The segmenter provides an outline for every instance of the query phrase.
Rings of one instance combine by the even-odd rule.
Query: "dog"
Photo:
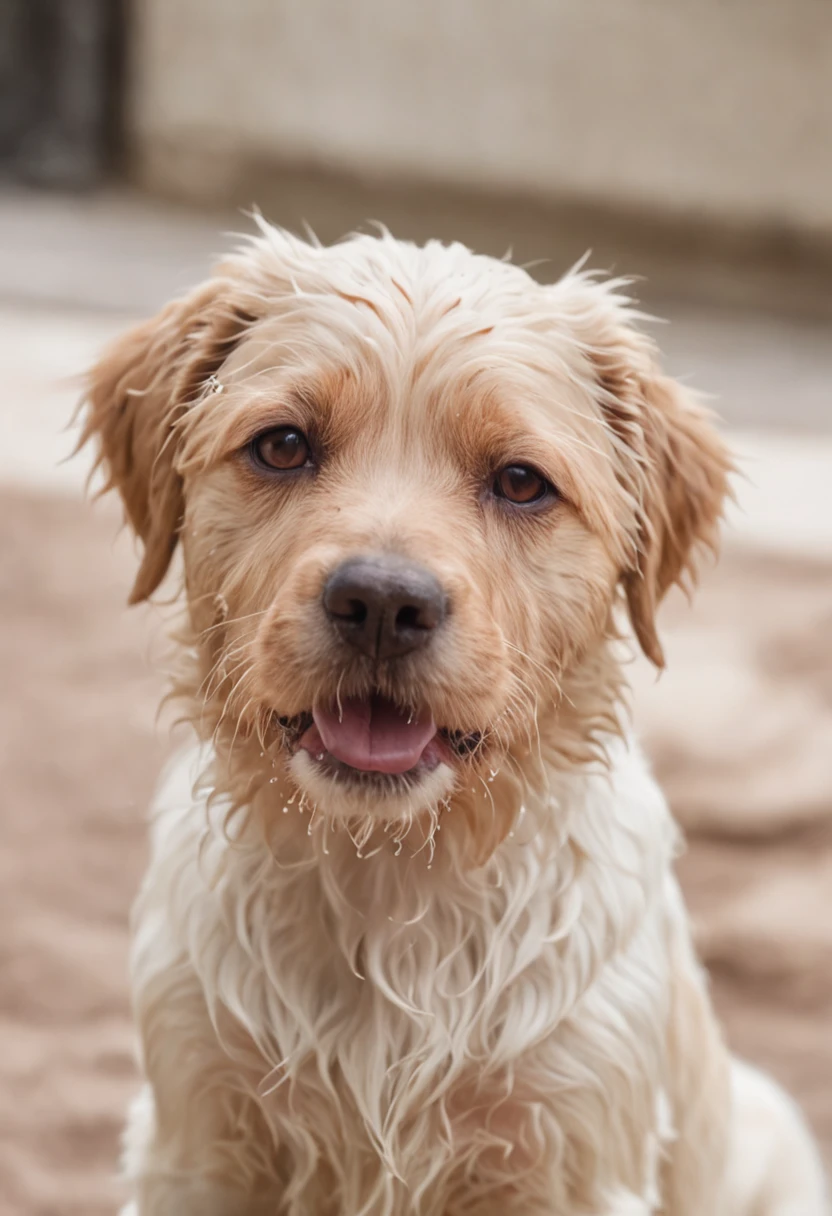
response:
[[[145,1084],[131,1111],[124,1147],[133,1215],[170,1216],[818,1216],[827,1211],[820,1162],[799,1112],[771,1081],[729,1057],[710,1004],[673,868],[680,835],[628,724],[626,673],[631,637],[658,668],[664,664],[655,613],[668,588],[693,579],[698,552],[715,548],[732,462],[708,414],[664,373],[623,283],[577,269],[544,286],[518,267],[452,245],[399,243],[383,230],[324,248],[262,222],[207,282],[116,342],[89,375],[84,431],[142,546],[131,603],[148,599],[181,553],[182,609],[174,687],[194,728],[194,747],[173,763],[155,803],[149,868],[134,912],[132,977]]]

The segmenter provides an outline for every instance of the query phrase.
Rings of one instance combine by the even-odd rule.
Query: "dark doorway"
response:
[[[96,183],[117,167],[121,146],[123,100],[126,0],[0,0],[0,173],[4,178],[48,186],[82,188]]]

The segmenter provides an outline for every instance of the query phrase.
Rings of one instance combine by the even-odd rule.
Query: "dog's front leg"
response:
[[[134,970],[135,1005],[147,1082],[130,1108],[124,1140],[123,1168],[131,1189],[135,1216],[274,1216],[280,1210],[279,1149],[256,1092],[257,1051],[233,1022],[217,1030],[207,1008],[201,984],[184,957],[166,955],[160,947],[139,955]],[[141,966],[148,957],[154,966]]]
[[[276,1200],[267,1198],[253,1200],[249,1195],[204,1183],[195,1183],[191,1180],[155,1179],[142,1179],[139,1197],[122,1209],[120,1216],[274,1216],[278,1209]]]
[[[215,1183],[195,1182],[191,1180],[176,1181],[170,1178],[148,1178],[143,1180],[135,1209],[136,1216],[274,1216],[278,1210],[276,1198],[266,1196],[255,1198],[244,1192],[223,1187]]]
[[[235,1150],[234,1141],[219,1134],[224,1112],[219,1108],[212,1114],[209,1109],[212,1099],[207,1093],[197,1117],[199,1122],[198,1139],[193,1136],[194,1120],[186,1105],[182,1107],[181,1135],[168,1135],[160,1128],[151,1087],[147,1084],[131,1107],[125,1137],[125,1168],[135,1198],[122,1210],[121,1216],[274,1216],[279,1209],[280,1191],[265,1175],[248,1174],[251,1165],[243,1161],[244,1145]],[[216,1136],[205,1135],[213,1128]]]
[[[667,1033],[668,1080],[667,1085],[672,1131],[665,1148],[661,1190],[663,1209],[670,1216],[736,1216],[729,1204],[726,1208],[726,1172],[731,1126],[730,1060],[709,1000],[705,978],[695,958],[678,889],[673,885],[672,892],[677,913],[670,932],[671,1010]]]

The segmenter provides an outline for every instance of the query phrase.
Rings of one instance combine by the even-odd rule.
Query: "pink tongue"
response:
[[[317,708],[313,710],[314,723],[324,747],[335,758],[356,769],[396,774],[412,769],[417,765],[427,745],[436,734],[436,728],[431,715],[411,716],[382,697],[375,696],[370,700],[347,699],[342,703],[341,710]],[[307,743],[305,735],[301,745]]]

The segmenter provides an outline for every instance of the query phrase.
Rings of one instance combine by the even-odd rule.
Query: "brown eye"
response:
[[[555,494],[555,490],[545,478],[529,465],[508,465],[497,473],[493,483],[493,492],[496,497],[504,499],[514,504],[525,506],[540,502],[545,498]]]
[[[266,432],[256,437],[249,446],[255,462],[270,469],[281,471],[298,469],[310,463],[311,457],[310,447],[305,435],[298,429],[287,426]]]

